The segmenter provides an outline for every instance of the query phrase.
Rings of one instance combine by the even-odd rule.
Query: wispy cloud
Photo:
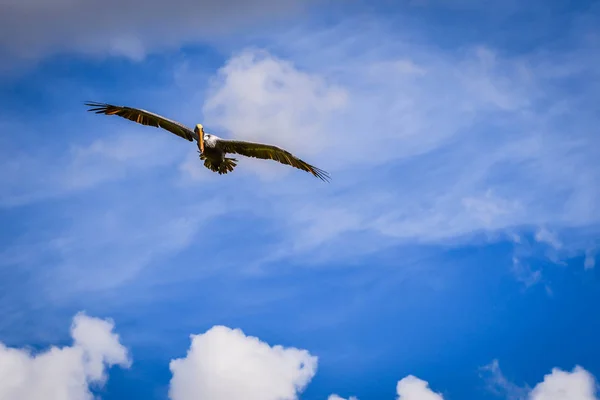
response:
[[[586,269],[591,269],[595,267],[596,262],[595,258],[596,254],[595,255],[595,250],[590,250],[588,249],[585,254],[584,267]]]
[[[551,246],[556,249],[560,249],[562,246],[562,244],[553,232],[550,231],[545,228],[540,228],[535,234],[535,240],[538,242],[547,244]]]
[[[6,150],[0,165],[1,174],[0,179],[4,189],[0,199],[0,207],[14,207],[52,199],[61,198],[109,182],[123,180],[135,172],[147,171],[155,167],[165,167],[177,161],[182,149],[177,147],[168,135],[129,133],[122,129],[114,135],[95,140],[89,144],[67,146],[68,151],[58,154],[45,150],[37,150],[14,153]]]
[[[488,386],[488,390],[500,397],[509,400],[526,400],[531,389],[527,386],[521,387],[508,380],[501,371],[498,360],[495,359],[489,364],[481,368],[482,376],[487,382]]]
[[[532,270],[530,266],[523,263],[523,261],[516,257],[513,257],[512,270],[515,276],[518,281],[523,283],[527,288],[532,286],[541,281],[542,274],[540,270]]]
[[[581,145],[592,142],[591,124],[577,133],[577,140],[563,140],[560,133],[552,128],[554,113],[548,104],[565,101],[549,95],[560,82],[543,71],[537,54],[512,59],[500,56],[490,48],[477,47],[459,59],[442,51],[426,53],[420,48],[407,43],[392,45],[385,42],[361,56],[347,54],[344,45],[348,40],[360,43],[363,37],[377,34],[367,29],[359,39],[343,27],[298,41],[298,53],[309,47],[316,49],[302,63],[306,70],[342,88],[347,93],[345,105],[325,118],[319,113],[313,121],[322,125],[319,131],[304,130],[301,122],[283,126],[267,113],[274,103],[282,115],[291,115],[303,106],[285,99],[295,98],[295,75],[288,62],[273,57],[266,63],[263,53],[258,61],[246,51],[230,62],[238,67],[222,69],[216,98],[208,97],[207,104],[219,104],[220,115],[227,115],[231,121],[246,121],[254,115],[261,116],[260,121],[227,128],[239,132],[246,130],[242,125],[257,126],[260,132],[273,132],[272,141],[284,141],[289,137],[301,137],[294,147],[309,154],[316,141],[322,146],[318,163],[332,165],[337,187],[344,187],[344,212],[348,219],[358,221],[362,229],[401,240],[440,240],[474,233],[548,224],[567,227],[597,225],[598,210],[582,209],[566,199],[593,198],[595,189],[565,177],[565,169],[591,160]],[[253,100],[233,83],[251,77],[262,84],[252,88]],[[581,172],[591,177],[599,172],[593,161]],[[396,56],[403,65],[419,65],[417,75],[413,69],[397,69]],[[286,36],[286,52],[294,54],[295,42]],[[287,73],[270,78],[277,64]],[[337,201],[329,195],[324,203],[339,209]],[[361,190],[346,190],[350,181]],[[419,61],[406,62],[407,53]],[[328,66],[320,71],[315,61]],[[368,201],[365,192],[378,200]],[[561,173],[553,166],[561,163]],[[568,79],[584,78],[569,74]],[[372,73],[373,64],[377,66],[377,74]],[[211,121],[210,106],[206,117]],[[278,82],[287,77],[288,84]],[[221,93],[228,93],[227,102]]]

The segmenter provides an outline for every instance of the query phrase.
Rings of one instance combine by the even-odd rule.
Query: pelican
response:
[[[198,123],[193,130],[176,121],[168,119],[159,115],[142,109],[95,102],[88,102],[84,104],[89,107],[88,111],[98,114],[115,115],[125,118],[140,124],[164,129],[178,136],[191,142],[196,141],[199,149],[200,159],[204,161],[204,166],[209,169],[220,174],[225,174],[234,170],[238,160],[234,158],[226,157],[228,153],[263,159],[271,159],[307,172],[324,181],[329,181],[330,177],[327,172],[309,164],[283,149],[273,145],[244,141],[224,139],[209,133],[205,133],[203,125]]]

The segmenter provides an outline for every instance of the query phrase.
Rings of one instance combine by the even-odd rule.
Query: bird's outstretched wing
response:
[[[283,164],[291,166],[310,173],[324,181],[330,181],[329,174],[325,171],[311,165],[296,157],[289,152],[276,146],[258,143],[242,141],[219,139],[217,146],[227,153],[235,153],[250,157],[275,160]]]
[[[143,125],[159,127],[171,132],[189,141],[193,141],[196,137],[194,131],[176,121],[171,120],[161,116],[145,110],[122,106],[118,106],[104,103],[88,102],[84,105],[91,107],[88,111],[95,112],[96,114],[117,115]]]

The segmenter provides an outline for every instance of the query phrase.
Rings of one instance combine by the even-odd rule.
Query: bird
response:
[[[212,171],[221,175],[232,171],[237,165],[238,159],[225,156],[229,154],[237,154],[249,157],[277,161],[284,165],[288,165],[307,172],[324,181],[329,182],[331,177],[328,172],[307,163],[286,150],[274,145],[247,141],[224,139],[211,133],[205,132],[203,125],[199,123],[195,125],[193,130],[178,122],[149,111],[137,108],[90,101],[83,103],[89,107],[88,111],[98,114],[111,115],[116,115],[139,124],[164,129],[178,136],[191,142],[196,141],[200,160],[204,161],[204,166]]]

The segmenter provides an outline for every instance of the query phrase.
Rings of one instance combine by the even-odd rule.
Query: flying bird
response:
[[[245,141],[224,139],[212,134],[205,132],[202,124],[197,124],[193,130],[178,122],[148,111],[141,109],[95,102],[88,102],[84,104],[89,107],[88,111],[98,114],[115,115],[125,118],[140,124],[164,129],[178,136],[191,142],[196,141],[199,149],[200,159],[204,161],[204,166],[209,169],[220,174],[225,174],[232,171],[236,167],[238,159],[226,157],[226,154],[238,154],[249,157],[274,160],[310,173],[324,181],[329,181],[330,177],[327,172],[309,164],[283,149],[273,145]]]

